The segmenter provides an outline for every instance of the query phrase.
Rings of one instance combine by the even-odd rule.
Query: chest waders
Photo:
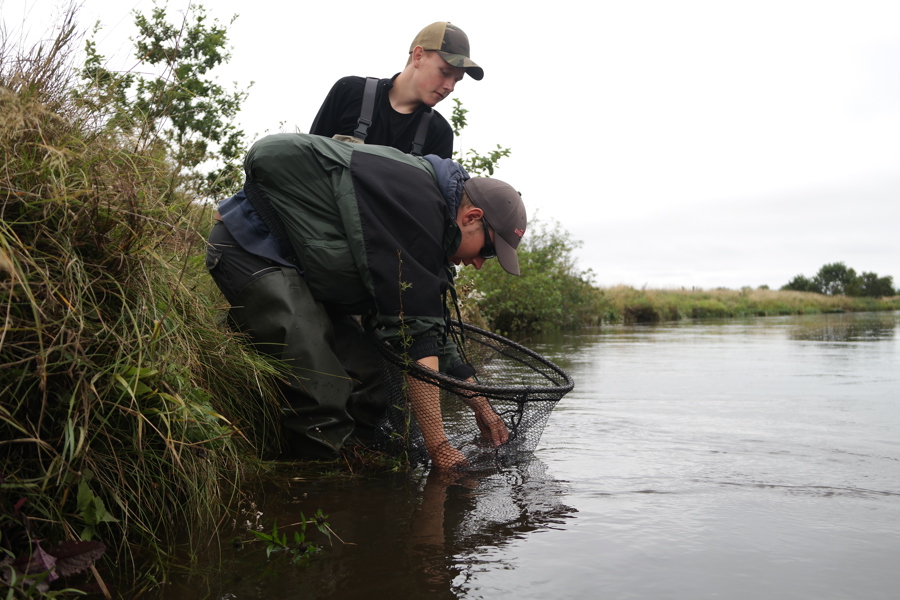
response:
[[[374,434],[374,429],[385,408],[379,388],[381,384],[381,364],[355,320],[351,316],[331,317],[322,305],[315,301],[306,284],[294,269],[281,267],[278,271],[264,275],[247,286],[229,313],[239,329],[251,334],[254,348],[283,362],[288,370],[279,383],[284,396],[282,404],[282,422],[292,454],[312,458],[337,458],[339,449],[351,442],[351,435],[366,443]]]
[[[367,444],[373,439],[376,426],[386,408],[387,397],[383,390],[383,364],[357,322],[352,316],[332,315],[313,296],[306,282],[295,268],[278,266],[243,249],[221,223],[211,232],[207,253],[207,269],[232,306],[228,315],[235,329],[249,334],[256,350],[282,362],[286,368],[280,373],[279,382],[282,393],[282,421],[291,455],[312,458],[333,459],[339,457],[339,449],[356,439]]]
[[[364,143],[367,136],[368,129],[372,124],[377,86],[379,82],[378,78],[368,77],[365,85],[362,106],[356,129],[352,137],[358,143]],[[411,148],[408,153],[414,156],[422,156],[425,141],[430,121],[433,115],[433,109],[428,107],[422,115]],[[345,141],[350,141],[344,137]]]

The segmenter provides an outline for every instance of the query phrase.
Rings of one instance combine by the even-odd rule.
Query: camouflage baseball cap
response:
[[[412,42],[409,52],[411,53],[416,46],[420,46],[427,51],[436,51],[452,66],[464,68],[469,76],[476,80],[481,80],[484,74],[483,69],[469,58],[470,49],[467,35],[459,28],[448,22],[436,22],[422,29]]]
[[[484,212],[484,218],[495,233],[494,242],[497,258],[504,270],[513,275],[520,275],[516,249],[525,233],[527,222],[526,210],[520,193],[507,183],[491,178],[474,177],[467,180],[464,185],[465,192],[473,204]]]

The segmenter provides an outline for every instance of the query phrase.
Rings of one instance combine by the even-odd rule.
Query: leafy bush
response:
[[[879,277],[876,273],[868,272],[862,272],[857,281],[858,296],[869,297],[885,297],[899,295],[898,291],[893,288],[893,277],[889,276]]]
[[[135,12],[135,23],[139,34],[134,38],[135,56],[141,71],[120,73],[107,70],[105,57],[99,55],[93,40],[88,40],[86,47],[87,58],[81,75],[86,82],[81,96],[102,119],[107,130],[135,140],[139,144],[154,144],[165,148],[168,159],[179,175],[178,186],[195,197],[210,199],[234,192],[243,182],[242,164],[247,146],[243,132],[236,127],[233,121],[248,93],[243,89],[226,90],[210,75],[210,71],[229,60],[227,28],[216,20],[209,22],[202,5],[188,5],[186,14],[170,24],[165,7],[155,6],[149,17]]]
[[[838,262],[824,265],[812,280],[818,292],[828,295],[836,295],[840,294],[844,295],[853,296],[859,295],[856,284],[857,276],[855,270],[851,268],[847,268],[842,262]]]
[[[460,288],[469,291],[463,302],[464,306],[474,304],[489,326],[500,332],[531,332],[599,323],[602,315],[601,295],[590,283],[591,272],[577,269],[574,251],[581,243],[575,240],[555,222],[549,225],[537,220],[531,220],[527,234],[517,251],[521,276],[515,277],[505,272],[496,260],[489,261],[479,270],[469,267],[462,268],[460,275]]]
[[[812,292],[818,293],[820,291],[818,286],[810,279],[801,274],[798,274],[787,284],[780,289],[787,291]]]
[[[858,275],[854,269],[848,267],[842,262],[825,264],[812,279],[799,275],[795,276],[790,282],[780,289],[787,291],[795,291],[814,292],[827,295],[843,295],[857,297],[888,297],[900,294],[893,287],[893,280],[892,276],[879,277],[876,273],[866,272]]]

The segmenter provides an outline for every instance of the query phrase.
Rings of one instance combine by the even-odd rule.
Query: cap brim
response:
[[[464,68],[469,76],[476,80],[481,80],[484,75],[483,69],[466,56],[459,54],[453,54],[440,51],[437,51],[440,56],[449,64],[456,67]]]
[[[497,259],[506,272],[519,277],[520,273],[516,249],[507,243],[505,239],[494,230],[494,245],[497,255]]]

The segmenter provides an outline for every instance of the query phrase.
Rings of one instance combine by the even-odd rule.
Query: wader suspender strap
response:
[[[428,126],[433,114],[433,109],[428,107],[421,117],[419,125],[417,129],[410,154],[414,156],[422,156],[425,138],[427,134]]]
[[[367,76],[366,80],[363,99],[360,116],[355,130],[353,136],[365,143],[368,128],[372,125],[372,119],[374,108],[377,86],[379,79]],[[420,120],[410,152],[413,156],[422,156],[425,139],[427,135],[428,127],[433,114],[433,109],[427,108]]]
[[[353,135],[364,143],[367,136],[367,130],[372,125],[372,121],[377,85],[379,80],[377,78],[367,77],[366,82],[360,116],[358,120],[357,127]]]

